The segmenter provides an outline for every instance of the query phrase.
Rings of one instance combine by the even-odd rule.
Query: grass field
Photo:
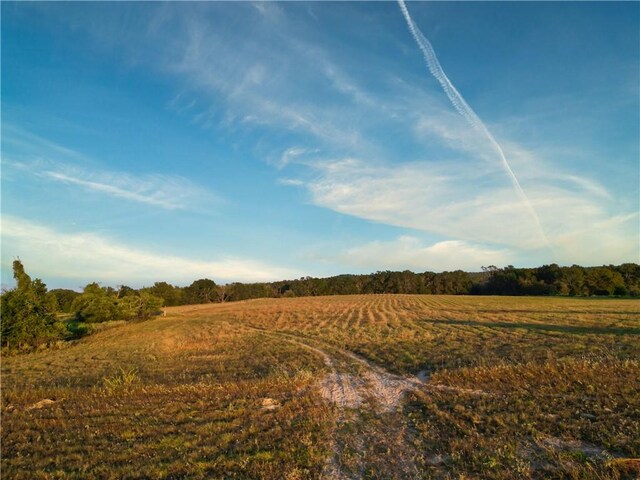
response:
[[[597,299],[377,295],[274,299],[169,308],[166,317],[109,328],[56,350],[2,358],[2,478],[250,478],[295,479],[318,478],[638,478],[640,470],[640,426],[640,301]]]

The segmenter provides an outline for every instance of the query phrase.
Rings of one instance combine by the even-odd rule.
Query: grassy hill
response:
[[[464,478],[637,478],[640,450],[640,302],[635,300],[395,295],[265,299],[225,304],[199,305],[169,308],[167,316],[111,328],[58,349],[2,359],[2,478]]]

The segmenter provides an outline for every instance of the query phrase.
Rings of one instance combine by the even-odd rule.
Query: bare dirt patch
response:
[[[361,378],[351,375],[338,372],[334,370],[325,377],[320,383],[320,391],[323,397],[331,403],[343,408],[357,408],[362,404],[363,399],[360,393],[365,387]]]
[[[422,387],[423,383],[416,378],[395,375],[351,352],[311,339],[286,333],[252,328],[266,335],[275,337],[313,351],[322,359],[329,372],[318,384],[321,396],[339,409],[333,437],[332,453],[328,459],[323,472],[323,478],[335,480],[358,479],[366,476],[366,468],[375,466],[376,470],[388,468],[393,478],[404,478],[417,472],[413,459],[418,453],[409,440],[410,432],[400,419],[402,415],[398,410],[404,395],[407,391]]]
[[[28,411],[36,409],[41,409],[49,406],[57,402],[56,400],[48,399],[44,399],[42,400],[37,402],[24,409]]]
[[[286,333],[253,328],[265,334],[278,337],[312,351],[320,356],[330,372],[320,383],[319,387],[322,396],[339,407],[352,408],[357,408],[366,400],[373,409],[380,412],[390,412],[398,407],[404,393],[412,389],[423,387],[422,383],[418,378],[405,377],[393,374],[351,352],[307,338]],[[311,345],[312,342],[318,346]]]

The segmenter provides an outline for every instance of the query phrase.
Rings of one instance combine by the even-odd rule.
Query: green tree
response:
[[[485,286],[487,294],[498,295],[519,295],[521,292],[521,286],[519,278],[519,271],[511,265],[503,268],[498,268],[492,265],[488,267],[482,267],[482,269],[490,274]]]
[[[587,294],[585,283],[585,271],[583,267],[574,264],[570,267],[566,268],[564,272],[564,276],[568,289],[568,294],[572,296],[581,296]]]
[[[145,292],[141,292],[138,294],[129,294],[118,300],[117,305],[119,318],[127,320],[136,319],[147,319],[158,313],[163,305],[163,299]]]
[[[225,289],[228,301],[238,301],[255,298],[264,298],[272,296],[272,289],[269,284],[263,283],[244,284],[242,283],[234,283],[226,286]]]
[[[141,292],[146,292],[152,295],[162,298],[165,306],[176,306],[185,304],[185,294],[184,289],[172,285],[166,282],[155,282],[153,286],[142,289]]]
[[[185,289],[188,303],[195,304],[211,303],[219,299],[219,294],[218,287],[214,281],[209,279],[200,279],[193,282],[190,286]]]
[[[640,296],[640,265],[631,263],[627,263],[616,267],[616,271],[620,273],[625,283],[625,287],[628,293],[633,296]]]
[[[585,284],[590,295],[612,295],[617,288],[621,288],[625,286],[622,275],[609,267],[604,266],[593,268],[588,270],[585,280]]]
[[[132,288],[126,285],[120,285],[116,291],[116,295],[118,299],[131,295],[137,295],[137,291]]]
[[[13,264],[13,276],[16,281],[16,288],[3,293],[0,299],[0,308],[2,313],[1,332],[2,336],[1,345],[20,350],[27,350],[63,337],[64,327],[56,318],[55,313],[51,306],[52,302],[47,297],[46,285],[39,279],[32,280],[26,272],[20,260],[15,260]]]
[[[76,320],[87,322],[101,322],[115,319],[118,317],[117,298],[114,289],[102,288],[95,282],[85,286],[83,293],[74,300],[71,309],[75,314]]]
[[[52,304],[57,305],[56,311],[64,313],[71,313],[71,309],[73,302],[81,293],[71,290],[67,289],[54,289],[47,292],[47,297],[51,299]]]

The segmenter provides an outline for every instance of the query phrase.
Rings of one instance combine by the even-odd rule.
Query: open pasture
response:
[[[591,478],[637,478],[640,453],[640,302],[631,300],[551,298],[375,295],[268,299],[168,308],[166,317],[110,328],[56,350],[2,359],[2,478]]]

